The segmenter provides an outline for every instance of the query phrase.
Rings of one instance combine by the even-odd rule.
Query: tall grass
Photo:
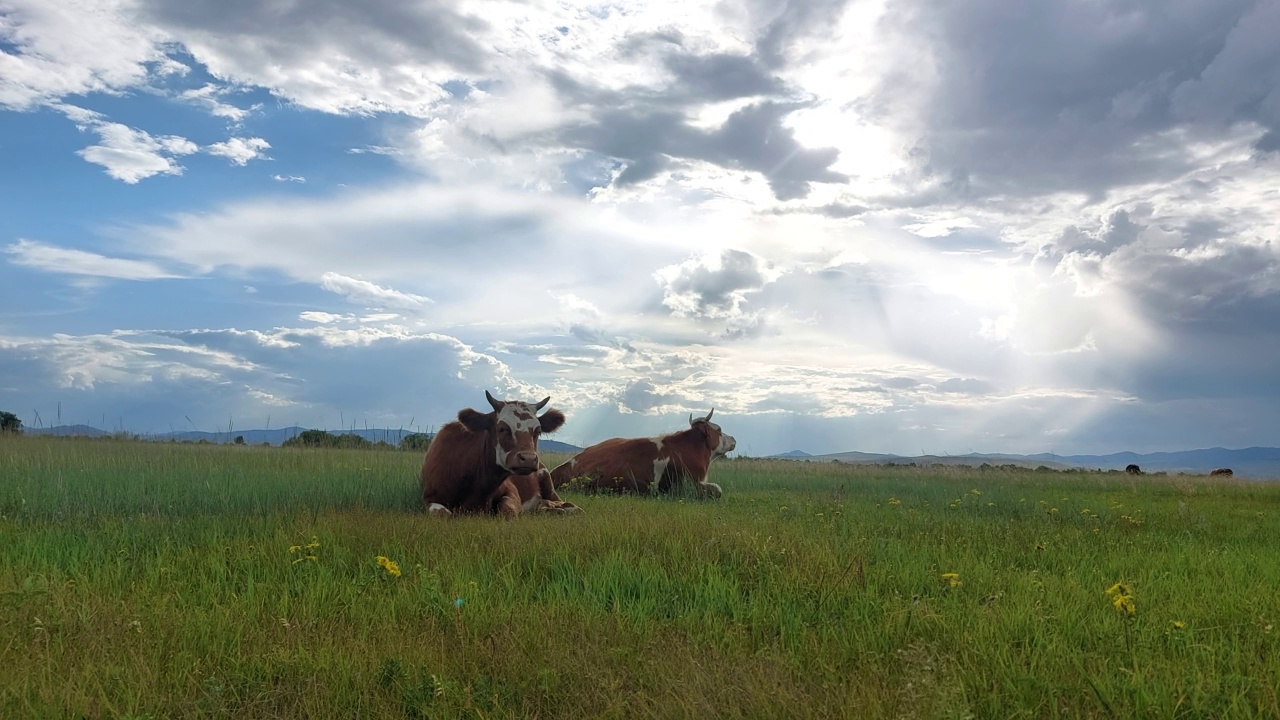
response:
[[[430,519],[419,511],[414,477],[420,458],[411,453],[105,443],[30,438],[0,443],[0,711],[3,717],[1031,717],[1278,717],[1279,666],[1278,486],[1197,478],[905,468],[736,460],[712,466],[726,496],[721,501],[573,496],[587,514],[568,517]],[[1118,580],[1132,586],[1136,615],[1116,611],[1104,591]],[[396,561],[403,574],[395,578],[374,561],[378,555]]]

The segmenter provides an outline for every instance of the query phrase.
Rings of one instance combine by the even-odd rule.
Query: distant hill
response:
[[[543,451],[551,453],[571,454],[580,452],[583,448],[570,444],[558,441],[545,439],[541,439],[538,443],[539,451]]]
[[[1252,447],[1241,449],[1213,448],[1172,452],[1142,453],[1124,452],[1102,455],[1061,455],[1042,453],[1030,455],[987,453],[939,456],[933,455],[912,456],[851,452],[803,456],[798,450],[770,457],[857,463],[895,463],[979,465],[985,463],[994,465],[1009,464],[1032,468],[1042,466],[1057,469],[1072,467],[1123,470],[1128,464],[1137,464],[1144,471],[1206,473],[1218,467],[1230,467],[1236,476],[1250,478],[1280,478],[1280,447]]]
[[[32,435],[76,436],[99,437],[111,435],[112,433],[95,428],[91,426],[80,424],[68,426],[59,426],[47,428],[40,428],[22,427],[23,434]]]
[[[810,454],[799,450],[793,450],[791,451],[769,456],[767,457],[774,458],[797,459],[809,458],[814,457]]]
[[[243,436],[245,443],[251,445],[268,444],[278,446],[308,429],[296,426],[267,430],[261,429],[233,430],[228,432],[181,431],[155,434],[137,434],[141,439],[157,441],[198,442],[203,441],[216,444],[232,443],[237,436]],[[354,434],[374,443],[381,441],[398,446],[404,436],[414,434],[412,430],[369,428],[350,430],[325,430],[333,435]],[[85,424],[45,428],[24,428],[24,434],[35,435],[103,437],[114,434]],[[552,440],[540,440],[539,448],[548,452],[563,453],[575,453],[582,450],[577,446]]]

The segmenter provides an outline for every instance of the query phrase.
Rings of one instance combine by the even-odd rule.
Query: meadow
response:
[[[415,477],[421,454],[395,451],[294,449],[35,438],[0,439],[0,717],[9,718],[686,718],[1227,718],[1280,717],[1280,483],[1006,469],[878,467],[745,459],[718,461],[711,474],[726,492],[722,501],[566,496],[584,507],[584,516],[428,519],[419,509]]]

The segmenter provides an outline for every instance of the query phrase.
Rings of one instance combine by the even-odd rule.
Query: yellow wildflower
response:
[[[1131,589],[1128,585],[1122,582],[1117,582],[1106,590],[1105,593],[1111,600],[1112,604],[1116,611],[1128,617],[1134,617],[1136,613],[1136,606]]]
[[[891,506],[898,506],[902,503],[899,499],[893,497],[889,498],[888,503]]]
[[[1125,595],[1116,595],[1113,599],[1113,605],[1117,611],[1122,613],[1130,617],[1134,616],[1136,612],[1135,604],[1132,597]]]
[[[944,573],[940,575],[941,579],[947,582],[949,587],[955,588],[961,585],[960,575],[957,573]]]
[[[1180,630],[1185,628],[1185,623],[1180,620],[1173,620],[1172,624],[1174,628]]]
[[[386,556],[377,556],[376,560],[379,566],[383,568],[387,573],[389,575],[393,577],[400,577],[402,573],[398,564],[394,561],[389,560]]]

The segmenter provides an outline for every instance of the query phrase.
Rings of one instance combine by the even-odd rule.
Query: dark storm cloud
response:
[[[1010,4],[1001,0],[984,0],[961,4],[925,0],[891,5],[886,23],[920,44],[904,52],[903,66],[918,66],[918,53],[932,53],[938,77],[921,85],[903,81],[902,73],[893,73],[864,108],[890,123],[904,105],[912,108],[909,123],[924,122],[915,160],[922,178],[966,178],[967,182],[917,200],[922,203],[997,193],[1030,194],[1072,189],[1094,195],[1114,185],[1174,175],[1188,168],[1191,160],[1182,147],[1186,137],[1164,133],[1177,127],[1198,135],[1221,136],[1233,122],[1252,121],[1274,130],[1280,126],[1280,42],[1280,4],[1250,0],[1175,4],[1150,0],[1084,4],[1064,1]],[[911,97],[924,91],[923,106],[914,106]]]
[[[603,111],[590,123],[564,131],[562,138],[570,145],[587,148],[604,155],[625,160],[627,168],[616,180],[620,186],[649,180],[667,168],[674,159],[702,160],[727,168],[757,172],[764,176],[777,197],[783,200],[801,198],[808,194],[812,182],[840,183],[848,179],[845,175],[829,170],[840,154],[835,148],[803,148],[794,137],[794,132],[782,124],[783,118],[801,106],[794,104],[761,102],[736,111],[718,128],[708,131],[691,126],[683,114],[675,111],[647,111],[636,109],[616,109]]]
[[[1061,271],[1084,281],[1108,281],[1122,288],[1143,308],[1143,316],[1175,333],[1196,332],[1201,328],[1245,333],[1280,331],[1276,313],[1280,306],[1280,249],[1272,242],[1243,242],[1239,230],[1223,218],[1208,216],[1172,218],[1154,216],[1151,205],[1142,203],[1128,209],[1116,209],[1093,232],[1070,226],[1049,251]]]
[[[178,3],[165,0],[143,0],[140,13],[161,25],[250,41],[283,64],[299,55],[333,51],[340,56],[353,53],[376,63],[401,64],[405,62],[445,62],[462,71],[480,70],[488,53],[472,37],[489,25],[481,19],[458,12],[448,0],[428,0],[410,3],[397,0],[369,0],[358,4],[336,0],[285,0],[281,2],[261,2],[257,0],[184,0]]]
[[[685,402],[684,398],[674,393],[661,391],[653,383],[646,380],[634,380],[626,384],[618,393],[616,400],[620,406],[635,412],[648,412],[661,407],[675,405],[680,405]]]
[[[765,1],[752,3],[758,12],[774,13],[773,19],[766,25],[757,38],[755,44],[755,53],[765,65],[775,69],[785,66],[787,53],[797,45],[828,32],[834,26],[846,7],[848,0],[790,0],[782,3]]]
[[[764,176],[779,199],[788,200],[807,196],[812,182],[842,183],[847,177],[830,169],[840,155],[836,148],[804,148],[783,121],[788,115],[807,106],[807,102],[794,99],[796,94],[772,72],[780,67],[780,59],[771,55],[786,39],[801,37],[809,28],[807,22],[818,10],[801,10],[824,3],[792,3],[775,21],[764,54],[701,53],[689,50],[685,38],[677,31],[636,35],[620,45],[619,55],[626,58],[650,57],[672,76],[659,87],[634,86],[618,90],[599,89],[559,71],[548,72],[548,79],[567,102],[588,112],[590,120],[554,133],[554,141],[621,160],[626,166],[614,181],[621,187],[645,181],[685,161],[700,160],[726,168],[756,172]],[[753,103],[732,113],[723,124],[710,130],[691,125],[691,114],[708,103],[755,98]]]
[[[667,294],[689,296],[697,306],[692,314],[717,317],[733,312],[743,301],[743,293],[760,289],[767,282],[759,258],[747,252],[728,248],[721,253],[719,267],[713,268],[703,264],[687,264],[664,284]]]
[[[1124,298],[1153,332],[1142,346],[1122,337],[1099,338],[1099,349],[1123,359],[1115,363],[1091,363],[1093,368],[1073,362],[1058,369],[1062,377],[1077,376],[1084,386],[1113,388],[1146,403],[1165,403],[1186,399],[1217,400],[1229,404],[1253,397],[1280,400],[1280,376],[1274,371],[1274,358],[1280,355],[1280,251],[1274,243],[1246,238],[1239,225],[1253,226],[1247,211],[1231,210],[1220,216],[1165,217],[1154,214],[1149,204],[1114,211],[1095,228],[1069,228],[1044,257],[1055,262],[1056,275],[1073,278],[1085,292],[1098,287]]]
[[[777,78],[772,76],[754,59],[748,56],[719,53],[706,55],[671,53],[664,58],[663,64],[676,78],[671,88],[672,94],[679,94],[689,99],[713,102],[740,98],[782,94],[784,86]]]

